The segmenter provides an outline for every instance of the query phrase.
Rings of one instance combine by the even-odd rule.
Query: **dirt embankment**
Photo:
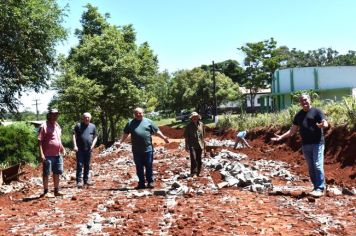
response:
[[[355,196],[327,194],[320,199],[310,198],[304,192],[311,188],[304,159],[300,149],[300,140],[298,136],[275,144],[269,140],[277,130],[268,128],[251,130],[247,138],[253,149],[244,148],[230,151],[247,154],[245,161],[251,164],[257,160],[279,160],[289,163],[288,170],[296,177],[293,181],[279,177],[271,177],[272,184],[277,187],[285,187],[297,191],[282,195],[265,192],[257,193],[234,186],[228,187],[218,187],[222,180],[222,173],[205,165],[201,176],[197,178],[186,177],[190,167],[189,154],[179,147],[183,136],[183,130],[164,126],[160,129],[172,142],[166,145],[160,138],[154,136],[153,141],[157,150],[154,163],[156,185],[155,189],[133,190],[137,183],[136,172],[130,148],[109,152],[103,156],[104,146],[96,148],[93,154],[91,169],[94,185],[88,188],[78,189],[75,183],[75,170],[76,164],[74,152],[69,152],[64,161],[65,171],[61,179],[60,186],[64,197],[39,198],[42,191],[41,166],[35,167],[25,166],[20,180],[7,187],[19,187],[0,196],[0,235],[263,235],[354,235],[355,221]],[[350,132],[343,128],[331,128],[326,131],[326,151],[325,162],[326,180],[331,185],[341,185],[355,187],[355,149],[356,143],[355,132]],[[207,139],[234,139],[235,130],[218,132],[208,129]],[[53,191],[53,181],[50,180],[50,190]],[[272,165],[272,170],[279,169],[278,165]],[[206,161],[214,159],[207,157]]]
[[[326,182],[329,184],[338,184],[344,186],[352,186],[355,184],[356,170],[356,130],[348,130],[347,127],[332,127],[325,130],[325,155],[324,166],[326,174]],[[295,169],[298,173],[305,174],[307,173],[307,167],[302,154],[301,147],[301,140],[299,135],[297,135],[281,142],[272,142],[271,139],[275,133],[279,134],[287,130],[278,130],[274,128],[270,128],[266,127],[252,130],[247,134],[247,139],[253,147],[253,149],[249,149],[241,150],[253,158],[260,159],[266,159],[281,160],[293,164],[297,164],[298,168]],[[236,131],[231,129],[223,132],[219,135],[214,135],[220,132],[216,131],[218,130],[208,129],[208,136],[220,139],[229,139],[233,140]]]

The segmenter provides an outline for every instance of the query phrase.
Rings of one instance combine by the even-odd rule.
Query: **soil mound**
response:
[[[351,131],[344,127],[331,127],[326,130],[325,135],[325,157],[324,166],[326,174],[326,182],[330,184],[339,184],[353,187],[356,176],[356,130]],[[241,150],[252,158],[259,159],[264,159],[281,160],[296,166],[293,170],[306,175],[308,170],[301,150],[301,139],[298,134],[282,142],[274,143],[271,140],[275,133],[280,134],[288,130],[287,128],[281,129],[277,129],[273,127],[264,127],[254,129],[249,131],[246,138],[254,148]],[[206,127],[207,138],[215,138],[220,140],[227,139],[234,140],[237,131],[233,129],[215,129]],[[161,126],[160,129],[165,135],[171,138],[183,138],[184,129],[172,128],[169,126]]]

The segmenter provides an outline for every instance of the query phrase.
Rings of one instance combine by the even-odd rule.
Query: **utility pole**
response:
[[[39,114],[38,105],[39,105],[41,104],[37,102],[40,100],[36,99],[32,101],[35,101],[35,104],[32,104],[36,106],[36,119],[39,120]]]
[[[218,121],[217,110],[217,105],[216,88],[216,81],[215,72],[218,71],[222,71],[220,70],[216,68],[215,69],[215,65],[214,61],[212,61],[212,65],[213,81],[213,96],[214,102],[213,106],[214,106],[213,112],[215,125],[216,125]]]

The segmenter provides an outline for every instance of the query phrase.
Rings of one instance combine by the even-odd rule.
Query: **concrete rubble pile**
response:
[[[266,176],[255,170],[247,164],[240,163],[240,161],[248,157],[245,155],[236,153],[223,149],[219,154],[210,159],[205,161],[205,166],[218,170],[223,177],[225,181],[218,184],[218,188],[222,188],[227,186],[231,186],[242,187],[251,191],[256,192],[261,192],[266,190],[272,188],[271,180]]]
[[[234,141],[230,140],[222,140],[212,139],[206,142],[207,147],[208,146],[212,146],[229,147],[234,147],[235,143]],[[241,146],[240,142],[239,145],[236,147],[238,148],[242,147]]]

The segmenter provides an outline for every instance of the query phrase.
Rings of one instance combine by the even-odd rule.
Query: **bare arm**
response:
[[[94,149],[95,146],[97,142],[97,137],[96,135],[93,141],[91,146],[91,150]]]
[[[122,136],[120,141],[119,142],[120,144],[124,142],[129,135],[130,134],[124,133]]]
[[[45,159],[45,157],[43,151],[42,144],[41,140],[38,140],[39,149],[40,155],[41,162],[42,161],[46,160]]]
[[[77,135],[73,134],[72,139],[73,143],[73,147],[74,151],[76,151],[77,153],[78,149],[76,141],[76,136]]]
[[[298,130],[298,126],[297,125],[293,125],[288,131],[281,135],[279,135],[275,134],[275,137],[270,140],[274,141],[279,141],[285,138],[295,135],[295,134]]]
[[[170,143],[169,142],[168,138],[164,135],[163,134],[160,130],[156,133],[160,138],[162,138],[166,143]]]
[[[242,139],[244,143],[247,147],[252,148],[248,143],[246,139],[244,138]]]

